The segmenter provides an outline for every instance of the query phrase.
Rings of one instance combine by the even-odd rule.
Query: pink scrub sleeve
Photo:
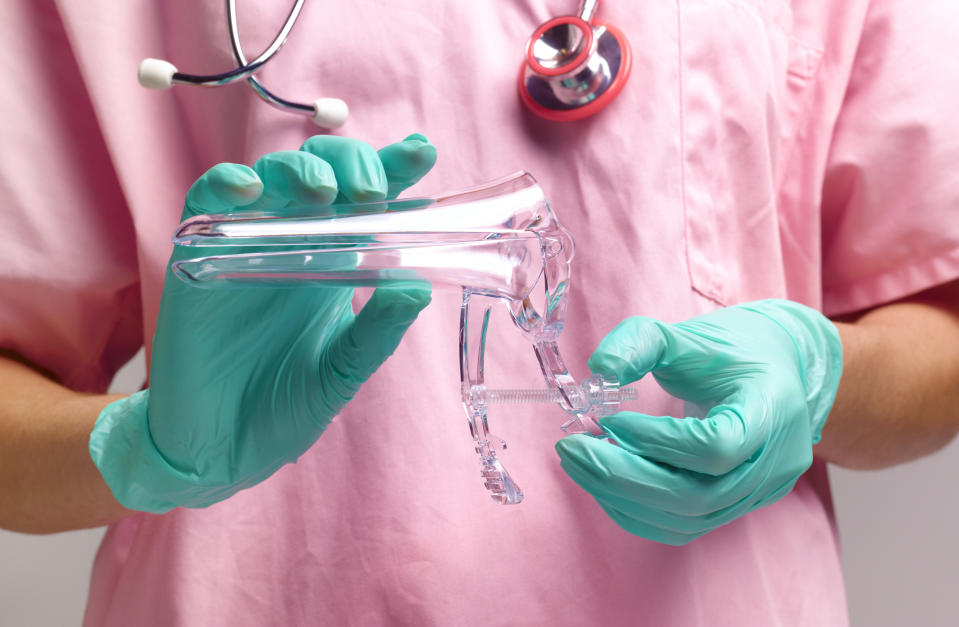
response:
[[[8,87],[0,96],[0,133],[5,145],[0,154],[0,191],[4,202],[0,223],[4,239],[0,252],[0,350],[10,351],[53,373],[64,384],[83,391],[104,391],[114,373],[142,344],[139,285],[136,267],[136,248],[131,220],[79,70],[67,42],[59,16],[49,0],[6,3],[0,11],[4,24],[5,75]]]
[[[955,49],[956,34],[952,26],[959,21],[959,4],[951,0],[912,2],[905,0],[879,0],[871,3],[827,162],[823,190],[823,284],[825,313],[833,315],[859,310],[901,298],[959,277],[959,67],[950,51]]]

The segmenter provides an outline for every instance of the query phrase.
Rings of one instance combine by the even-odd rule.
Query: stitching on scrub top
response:
[[[718,282],[712,280],[713,286],[710,290],[700,285],[694,274],[690,248],[689,222],[686,187],[686,155],[684,101],[684,84],[685,74],[683,70],[683,54],[682,15],[681,0],[676,0],[677,38],[677,73],[679,129],[681,194],[683,213],[683,227],[684,249],[687,273],[689,284],[692,290],[711,301],[722,306],[726,304],[722,299],[722,295],[718,287]]]
[[[689,283],[694,291],[698,291],[695,284],[692,269],[690,254],[689,234],[686,226],[688,218],[686,195],[685,148],[685,124],[683,108],[683,80],[682,65],[683,55],[681,17],[680,0],[676,0],[676,4],[678,64],[677,69],[678,79],[677,83],[678,93],[678,99],[680,157],[679,161],[680,167],[681,196],[683,213],[683,226],[684,252]]]

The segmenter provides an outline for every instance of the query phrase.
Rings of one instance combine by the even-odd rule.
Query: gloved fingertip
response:
[[[264,155],[254,163],[253,169],[265,184],[268,193],[284,206],[290,202],[300,205],[308,204],[325,205],[331,203],[336,197],[338,190],[337,182],[332,168],[328,162],[305,151],[279,151]]]
[[[378,153],[388,177],[391,181],[400,178],[421,177],[434,165],[437,157],[437,149],[426,137],[419,134],[414,134],[402,141],[381,148]]]
[[[388,198],[395,198],[406,189],[413,185],[429,172],[436,162],[437,158],[437,150],[424,135],[415,132],[402,141],[381,148],[378,153],[389,183]]]
[[[590,357],[587,362],[587,366],[591,373],[601,375],[605,377],[614,376],[623,385],[633,382],[636,379],[628,379],[628,374],[631,370],[631,364],[621,356],[604,352],[596,351]]]
[[[333,185],[317,185],[311,189],[310,199],[310,203],[315,205],[324,206],[333,203],[337,196],[338,190],[335,184]]]
[[[619,450],[606,442],[586,434],[572,434],[556,442],[555,449],[560,459],[560,466],[576,483],[588,491],[592,492],[607,481],[613,474],[610,469],[614,464],[610,464],[611,459],[607,455],[607,451],[614,451]]]
[[[569,444],[566,440],[568,438],[562,438],[555,443],[554,448],[561,458],[565,457],[569,452]]]
[[[347,192],[344,192],[344,196],[350,203],[362,203],[377,202],[385,199],[387,194],[383,189],[374,186],[365,188],[359,187],[355,187]]]
[[[433,167],[438,157],[438,153],[436,148],[432,143],[427,143],[416,146],[415,150],[411,151],[411,163],[417,166],[424,173]]]
[[[577,462],[583,459],[584,446],[588,444],[582,440],[594,439],[589,436],[584,434],[572,434],[558,440],[554,446],[555,450],[562,460],[566,461]]]
[[[622,321],[604,337],[587,362],[591,370],[598,374],[616,376],[621,385],[625,385],[640,379],[650,371],[659,366],[668,349],[667,326],[654,319],[642,316],[633,316]]]
[[[642,434],[647,433],[642,421],[646,420],[649,426],[656,420],[649,416],[632,412],[620,412],[620,413],[602,417],[596,421],[601,429],[605,432],[609,439],[623,449],[631,453],[643,455],[645,452]]]
[[[622,423],[622,412],[619,413],[601,417],[597,420],[597,423],[606,433],[611,435],[615,433]]]
[[[335,176],[332,169],[328,163],[321,159],[317,158],[311,160],[309,164],[304,166],[301,173],[301,185],[295,189],[296,194],[291,194],[291,199],[295,201],[311,203],[319,205],[325,205],[333,202],[337,196],[339,190]]]
[[[260,178],[253,169],[241,164],[221,163],[214,166],[201,175],[187,192],[183,218],[199,214],[221,212],[252,203],[261,196],[264,187]]]
[[[346,154],[341,157],[340,163],[335,166],[338,179],[343,179],[340,190],[344,197],[351,203],[365,203],[382,201],[386,198],[389,190],[388,178],[383,165],[375,152],[370,148],[366,150],[358,150],[348,159]]]
[[[382,164],[375,150],[369,144],[355,139],[331,135],[317,135],[306,140],[300,149],[328,162],[332,167],[342,199],[351,203],[377,202],[386,198],[388,191],[388,180]]]
[[[251,203],[261,196],[264,188],[262,182],[256,181],[235,189],[236,194],[235,203],[238,206],[243,206]]]
[[[235,196],[236,204],[240,205],[249,203],[257,199],[262,192],[264,185],[254,171],[247,169],[237,172],[233,184],[229,189]]]

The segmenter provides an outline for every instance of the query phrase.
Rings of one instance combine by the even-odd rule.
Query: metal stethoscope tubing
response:
[[[294,102],[286,100],[277,96],[265,88],[250,71],[246,76],[247,82],[263,100],[275,107],[284,110],[293,110],[311,117],[315,117],[315,109],[313,105]],[[231,46],[235,61],[242,67],[250,67],[256,63],[247,64],[240,42],[236,17],[235,0],[227,0],[227,15]],[[265,63],[284,43],[289,32],[297,18],[305,0],[296,0],[296,1],[280,32],[263,55],[268,55],[261,63]],[[275,49],[271,50],[275,45]]]
[[[159,59],[146,59],[141,63],[138,74],[139,81],[145,88],[164,89],[176,84],[191,85],[206,87],[217,87],[244,79],[261,98],[274,107],[308,116],[321,127],[333,129],[343,125],[348,115],[348,107],[343,100],[332,98],[319,98],[310,105],[286,100],[272,93],[261,84],[253,74],[275,55],[284,44],[299,15],[305,0],[296,0],[280,30],[267,48],[251,62],[247,63],[240,41],[236,17],[235,0],[225,0],[227,23],[233,56],[239,67],[229,71],[210,75],[197,75],[180,72],[169,62]]]

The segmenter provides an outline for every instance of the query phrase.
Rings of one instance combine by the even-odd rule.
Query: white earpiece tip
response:
[[[317,125],[324,128],[333,129],[339,128],[346,122],[349,112],[347,104],[343,100],[336,98],[321,98],[314,101],[314,114],[312,118]]]
[[[142,61],[138,70],[138,80],[141,86],[150,89],[165,89],[172,86],[173,75],[177,72],[177,68],[173,64],[161,59],[147,58]]]

